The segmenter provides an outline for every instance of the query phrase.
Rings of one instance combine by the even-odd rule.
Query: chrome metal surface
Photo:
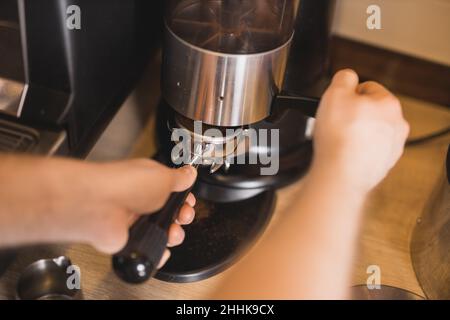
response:
[[[27,152],[42,155],[53,155],[58,153],[60,149],[64,148],[64,144],[67,143],[67,139],[66,132],[62,130],[60,131],[40,130],[32,128],[10,121],[0,119],[0,152]]]
[[[424,292],[429,299],[450,299],[450,147],[449,147],[447,159],[447,167],[446,174],[443,174],[442,180],[436,188],[422,216],[417,220],[417,224],[414,230],[411,243],[411,256],[414,269],[418,280]]]
[[[193,162],[187,159],[195,159],[195,162],[204,166],[210,166],[210,173],[214,173],[224,165],[229,168],[228,158],[236,156],[240,152],[244,152],[245,146],[244,146],[246,130],[242,128],[228,129],[223,132],[217,128],[209,128],[204,131],[199,131],[203,128],[199,128],[192,130],[187,128],[181,123],[176,121],[173,123],[168,123],[169,130],[173,132],[173,130],[183,130],[184,134],[180,135],[182,141],[173,141],[177,143],[189,143],[184,148],[172,153],[172,163],[179,163],[181,158],[185,164]],[[190,150],[191,154],[185,157],[184,150]]]
[[[82,299],[82,294],[80,289],[74,288],[73,289],[67,284],[73,284],[69,278],[74,272],[68,269],[72,264],[68,258],[62,256],[57,258],[38,260],[27,267],[21,275],[18,281],[16,291],[16,298],[20,300],[78,300]]]
[[[39,133],[35,130],[31,128],[17,124],[13,122],[2,120],[0,118],[0,152],[31,152],[38,143],[39,139]]]
[[[14,116],[19,117],[20,115],[23,103],[23,97],[26,93],[27,86],[23,83],[7,79],[0,78],[0,111]]]
[[[188,118],[201,121],[209,125],[230,127],[246,125],[260,121],[269,115],[273,98],[281,89],[292,37],[283,45],[275,50],[254,54],[229,54],[214,52],[197,47],[185,41],[173,33],[166,24],[165,48],[162,75],[162,90],[164,98],[176,111]]]

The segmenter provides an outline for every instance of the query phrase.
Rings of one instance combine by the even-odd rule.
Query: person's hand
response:
[[[313,171],[321,171],[329,173],[331,179],[339,179],[349,186],[367,192],[377,185],[386,175],[399,159],[403,152],[405,142],[409,132],[409,126],[403,117],[400,103],[398,99],[380,84],[373,82],[359,83],[357,74],[351,70],[342,70],[335,75],[330,86],[325,93],[319,107],[314,135],[314,144],[315,154],[313,164]]]
[[[191,166],[178,169],[170,169],[154,161],[141,159],[109,163],[91,163],[73,160],[9,156],[2,156],[0,160],[0,178],[4,182],[0,187],[0,245],[12,245],[49,242],[81,242],[88,243],[104,253],[115,253],[124,247],[128,239],[128,229],[141,214],[149,214],[158,210],[163,206],[171,193],[185,190],[195,182],[196,172]],[[168,248],[182,243],[185,235],[181,225],[192,223],[194,216],[195,197],[190,193],[175,223],[170,227]],[[169,257],[170,253],[167,249],[159,266],[161,267]]]
[[[346,299],[349,286],[363,207],[369,191],[382,180],[401,156],[409,128],[403,117],[399,101],[381,85],[373,82],[359,84],[356,72],[345,70],[336,74],[330,86],[322,98],[317,115],[316,124],[313,136],[314,156],[310,171],[302,184],[302,189],[285,210],[287,214],[280,215],[280,219],[259,244],[230,274],[214,298],[219,299]],[[267,277],[268,272],[273,276]]]

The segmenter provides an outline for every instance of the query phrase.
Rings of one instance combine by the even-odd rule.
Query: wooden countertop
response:
[[[444,157],[450,138],[446,136],[424,145],[408,148],[401,160],[388,177],[373,193],[368,201],[360,235],[359,246],[354,266],[353,284],[365,284],[368,276],[365,271],[369,265],[377,265],[381,268],[382,284],[402,288],[423,296],[423,293],[414,274],[409,253],[409,245],[412,231],[438,178],[443,172]],[[71,258],[73,263],[81,267],[83,292],[86,299],[195,299],[208,298],[228,272],[200,282],[188,284],[174,284],[153,280],[140,286],[129,286],[119,281],[112,273],[110,266],[110,257],[97,252],[89,246],[79,245],[61,245],[24,249],[6,274],[0,281],[0,299],[14,298],[14,286],[18,276],[23,267],[37,259],[65,254]],[[450,110],[406,97],[401,97],[405,113],[412,126],[412,136],[422,135],[450,125]],[[137,142],[129,152],[132,156],[148,154],[150,143],[148,139],[153,123],[153,119],[146,123],[142,123],[135,133]],[[301,181],[295,184],[279,191],[275,217],[280,216],[301,187]],[[116,145],[121,138],[117,137],[113,144]],[[112,151],[112,155],[106,159],[115,157]]]
[[[355,261],[354,274],[354,284],[366,284],[367,275],[366,270],[369,265],[377,265],[381,268],[382,284],[402,288],[422,296],[423,293],[415,276],[412,266],[409,247],[413,229],[418,221],[433,190],[444,173],[444,165],[446,153],[450,140],[449,134],[426,144],[407,148],[402,158],[382,184],[376,189],[368,200],[360,237],[359,250]],[[421,136],[446,127],[450,124],[450,113],[448,109],[406,97],[401,97],[405,115],[412,128],[411,137]]]

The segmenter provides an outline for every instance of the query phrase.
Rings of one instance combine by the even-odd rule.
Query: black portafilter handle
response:
[[[182,192],[172,193],[163,208],[159,211],[153,214],[141,216],[129,231],[129,238],[128,242],[124,248],[112,258],[113,269],[119,278],[128,283],[132,283],[137,284],[142,283],[154,276],[157,271],[157,267],[167,246],[168,240],[168,231],[170,226],[176,218],[188,195],[192,191],[192,187],[187,190]]]

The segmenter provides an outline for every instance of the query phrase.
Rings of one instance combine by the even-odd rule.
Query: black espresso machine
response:
[[[60,155],[83,158],[91,149],[145,69],[150,58],[162,50],[161,69],[161,87],[162,97],[157,116],[157,132],[159,151],[155,159],[171,166],[175,160],[171,136],[174,129],[181,128],[194,136],[194,121],[200,121],[205,127],[221,130],[234,129],[238,134],[217,139],[201,132],[209,150],[227,150],[222,147],[230,141],[246,141],[239,135],[250,130],[279,130],[278,143],[269,142],[263,147],[244,144],[241,153],[259,160],[262,153],[277,154],[279,159],[277,175],[261,175],[261,169],[268,165],[261,162],[235,164],[234,154],[223,153],[220,162],[214,157],[207,156],[204,149],[198,155],[194,146],[192,155],[199,160],[199,178],[193,190],[198,199],[196,220],[186,228],[186,240],[182,246],[172,249],[172,257],[163,269],[154,274],[147,258],[150,249],[144,235],[150,231],[141,220],[130,231],[130,241],[119,264],[116,255],[114,266],[118,275],[127,282],[141,282],[152,276],[165,281],[184,282],[196,281],[215,275],[230,266],[258,238],[269,222],[275,203],[275,190],[299,179],[307,169],[312,156],[311,129],[319,100],[305,97],[322,93],[320,81],[326,74],[330,15],[333,2],[326,0],[175,0],[158,1],[137,0],[1,0],[0,5],[0,152],[25,152],[46,155]],[[78,13],[79,25],[69,25]]]

